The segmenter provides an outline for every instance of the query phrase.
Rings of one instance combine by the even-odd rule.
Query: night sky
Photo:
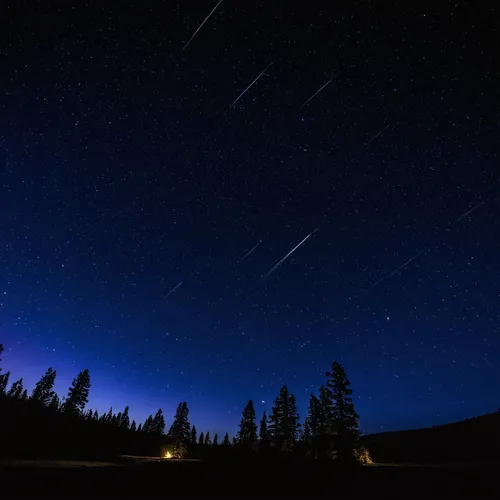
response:
[[[433,425],[493,411],[500,405],[500,227],[499,114],[500,96],[498,11],[461,2],[436,2],[433,12],[414,2],[356,2],[222,1],[192,40],[188,41],[217,4],[217,0],[148,2],[5,1],[0,12],[0,338],[5,347],[3,367],[15,379],[23,376],[28,391],[50,365],[58,371],[56,389],[62,396],[78,371],[89,367],[92,379],[90,406],[101,411],[131,405],[131,416],[141,421],[162,406],[169,426],[177,403],[186,399],[198,430],[235,433],[244,403],[253,398],[258,416],[269,408],[283,383],[296,394],[302,419],[305,415],[310,391],[317,389],[334,358],[346,365],[362,427],[365,433]],[[272,271],[273,266],[297,246],[291,255]]]

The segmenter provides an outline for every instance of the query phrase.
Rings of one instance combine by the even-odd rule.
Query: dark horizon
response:
[[[75,7],[59,1],[37,6],[8,2],[0,16],[0,68],[2,128],[0,134],[0,341],[6,348],[1,366],[30,390],[49,366],[57,370],[56,392],[63,394],[79,370],[89,368],[92,379],[89,407],[104,411],[130,406],[131,418],[141,421],[161,407],[169,424],[179,401],[187,401],[198,430],[235,434],[244,404],[252,398],[258,416],[269,409],[283,383],[296,395],[301,420],[306,414],[310,391],[316,392],[332,360],[339,359],[349,373],[363,433],[428,427],[496,411],[500,378],[500,316],[498,309],[500,261],[498,97],[499,80],[495,56],[499,48],[495,10],[443,3],[428,11],[422,6],[331,5],[325,2],[292,8],[284,2],[239,5],[223,0],[192,39],[217,2],[171,2],[144,9],[140,4]]]

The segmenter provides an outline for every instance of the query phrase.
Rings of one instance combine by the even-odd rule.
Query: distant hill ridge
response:
[[[376,462],[401,464],[405,463],[424,464],[485,463],[500,462],[500,411],[470,418],[461,421],[439,425],[429,428],[399,431],[394,431],[368,435],[362,437],[363,444],[369,449],[372,459]]]

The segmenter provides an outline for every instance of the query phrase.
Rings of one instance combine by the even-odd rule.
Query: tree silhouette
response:
[[[142,431],[146,433],[150,433],[154,432],[153,423],[153,419],[152,415],[149,415],[146,419],[143,425],[142,430]]]
[[[210,432],[208,431],[205,436],[205,439],[204,444],[207,446],[211,445],[211,443]]]
[[[215,433],[213,441],[213,443],[212,443],[214,447],[217,446],[218,446],[218,433]]]
[[[20,399],[23,392],[23,378],[22,378],[14,382],[13,383],[8,393],[7,394],[8,396],[16,399]]]
[[[81,414],[88,402],[88,397],[90,389],[90,379],[89,370],[85,369],[78,374],[73,381],[71,387],[69,388],[68,395],[64,404],[64,411],[68,413]]]
[[[142,424],[143,423],[139,423],[138,427],[137,428],[137,432],[139,433],[143,431]]]
[[[130,431],[135,432],[137,431],[136,424],[135,420],[132,420],[130,427]]]
[[[222,442],[222,446],[227,447],[231,446],[230,445],[230,442],[228,433],[226,431],[226,433]]]
[[[7,392],[7,388],[10,376],[10,371],[7,372],[3,374],[0,374],[0,396],[6,394]]]
[[[60,410],[61,403],[58,395],[54,393],[48,405],[51,410],[56,411],[56,412]]]
[[[48,405],[52,399],[55,393],[53,390],[54,384],[55,384],[56,372],[53,368],[49,368],[42,377],[36,384],[34,389],[31,395],[31,399],[40,403],[44,405]]]
[[[193,423],[191,430],[190,440],[191,444],[197,444],[197,431],[195,426]]]
[[[119,418],[118,419],[118,426],[123,429],[129,429],[130,425],[129,408],[128,404],[124,409],[123,413],[121,413]]]
[[[267,442],[269,442],[271,437],[270,432],[268,426],[268,420],[267,413],[264,411],[263,415],[260,421],[259,430],[259,438],[262,443]]]
[[[164,434],[165,428],[165,421],[161,407],[157,412],[153,420],[152,425],[152,432],[156,434]]]
[[[198,444],[200,445],[204,445],[205,443],[204,437],[204,433],[202,432],[201,432],[199,437],[199,441]]]
[[[339,461],[348,462],[355,461],[359,451],[359,440],[360,434],[359,429],[358,416],[355,410],[352,400],[352,393],[345,369],[340,363],[333,361],[331,371],[326,373],[327,379],[327,391],[332,403],[332,415],[336,428],[336,437],[335,442]]]
[[[26,401],[28,398],[28,394],[27,389],[24,389],[24,390],[21,395],[20,399],[24,401]]]
[[[238,435],[237,435],[239,444],[250,447],[257,443],[257,431],[256,418],[254,406],[252,400],[249,400],[243,410],[242,415],[241,422],[240,420]]]
[[[181,456],[185,453],[187,445],[192,437],[190,431],[190,425],[188,420],[189,410],[186,402],[183,402],[178,405],[174,419],[168,434],[174,441],[175,453],[177,456]]]
[[[274,402],[270,419],[270,429],[273,441],[278,448],[283,451],[290,452],[297,440],[300,426],[296,405],[296,401],[294,395],[290,394],[286,386],[283,386]]]

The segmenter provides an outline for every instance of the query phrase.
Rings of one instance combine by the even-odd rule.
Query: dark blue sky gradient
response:
[[[310,391],[318,389],[333,358],[347,366],[364,432],[427,426],[496,410],[499,404],[500,360],[500,237],[498,28],[493,23],[498,13],[441,1],[433,11],[402,5],[384,9],[363,1],[341,7],[330,1],[291,7],[291,2],[223,2],[184,52],[182,47],[217,2],[155,2],[153,8],[138,2],[49,2],[8,2],[1,14],[0,47],[0,342],[5,344],[4,366],[31,387],[49,365],[58,370],[57,389],[62,395],[78,370],[89,367],[92,376],[91,407],[120,410],[127,404],[138,421],[162,407],[170,423],[177,402],[187,400],[197,430],[234,433],[245,402],[252,397],[259,413],[268,409],[284,382],[296,395],[304,418]],[[261,276],[318,226],[319,230],[264,281]],[[272,62],[266,73],[229,112],[234,99]],[[333,76],[333,81],[303,108],[303,103]],[[405,268],[372,286],[420,252]],[[260,239],[262,243],[247,259],[238,262]],[[173,294],[161,298],[180,282],[184,282]]]

